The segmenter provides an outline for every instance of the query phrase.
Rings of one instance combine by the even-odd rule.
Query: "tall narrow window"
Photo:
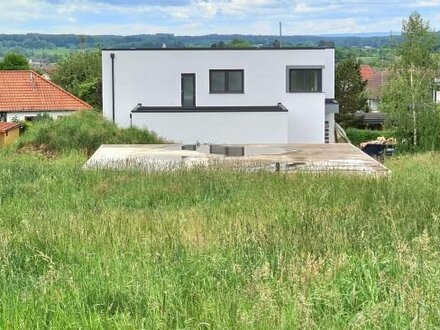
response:
[[[210,93],[244,93],[244,70],[210,70]]]
[[[322,69],[294,69],[290,68],[288,78],[289,88],[289,92],[322,92]]]
[[[191,73],[189,74],[181,74],[181,103],[183,107],[195,107],[195,98],[196,100],[195,92],[196,94],[195,87],[195,74]]]

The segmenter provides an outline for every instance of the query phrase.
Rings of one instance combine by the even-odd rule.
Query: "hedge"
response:
[[[390,130],[380,130],[382,131],[376,130],[360,129],[352,128],[348,128],[347,130],[346,128],[346,133],[350,141],[353,145],[358,146],[361,144],[359,143],[375,140],[379,137],[383,136],[387,139],[389,138],[396,137],[395,132],[396,131]]]

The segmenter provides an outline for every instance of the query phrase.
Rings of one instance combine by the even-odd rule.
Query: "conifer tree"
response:
[[[355,112],[359,110],[368,110],[367,99],[365,90],[367,81],[362,80],[360,69],[360,62],[353,56],[351,56],[337,64],[335,78],[335,97],[339,103],[339,113],[336,117],[336,120],[345,127],[351,126],[355,126],[356,120],[354,116]]]

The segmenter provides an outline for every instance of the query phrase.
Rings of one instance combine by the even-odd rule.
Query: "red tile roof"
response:
[[[15,128],[18,128],[19,126],[19,124],[11,122],[0,122],[0,133],[4,133]]]
[[[376,71],[373,75],[368,81],[366,89],[370,99],[379,99],[382,95],[383,88],[384,86],[387,82],[390,76],[390,72],[382,70],[380,71]]]
[[[362,64],[361,66],[360,64],[360,71],[362,78],[365,82],[366,79],[368,81],[374,74],[374,72],[372,68],[368,65],[366,65]]]
[[[0,70],[0,110],[15,112],[18,111],[71,111],[89,109],[93,108],[90,105],[64,90],[60,87],[42,77],[33,71],[29,70],[20,70],[12,71]]]

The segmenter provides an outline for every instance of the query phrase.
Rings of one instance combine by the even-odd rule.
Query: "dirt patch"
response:
[[[22,147],[17,150],[17,153],[22,154],[38,154],[43,156],[48,159],[54,159],[58,157],[58,153],[54,151],[49,149],[48,147],[43,144],[38,146],[32,145],[26,145]]]

